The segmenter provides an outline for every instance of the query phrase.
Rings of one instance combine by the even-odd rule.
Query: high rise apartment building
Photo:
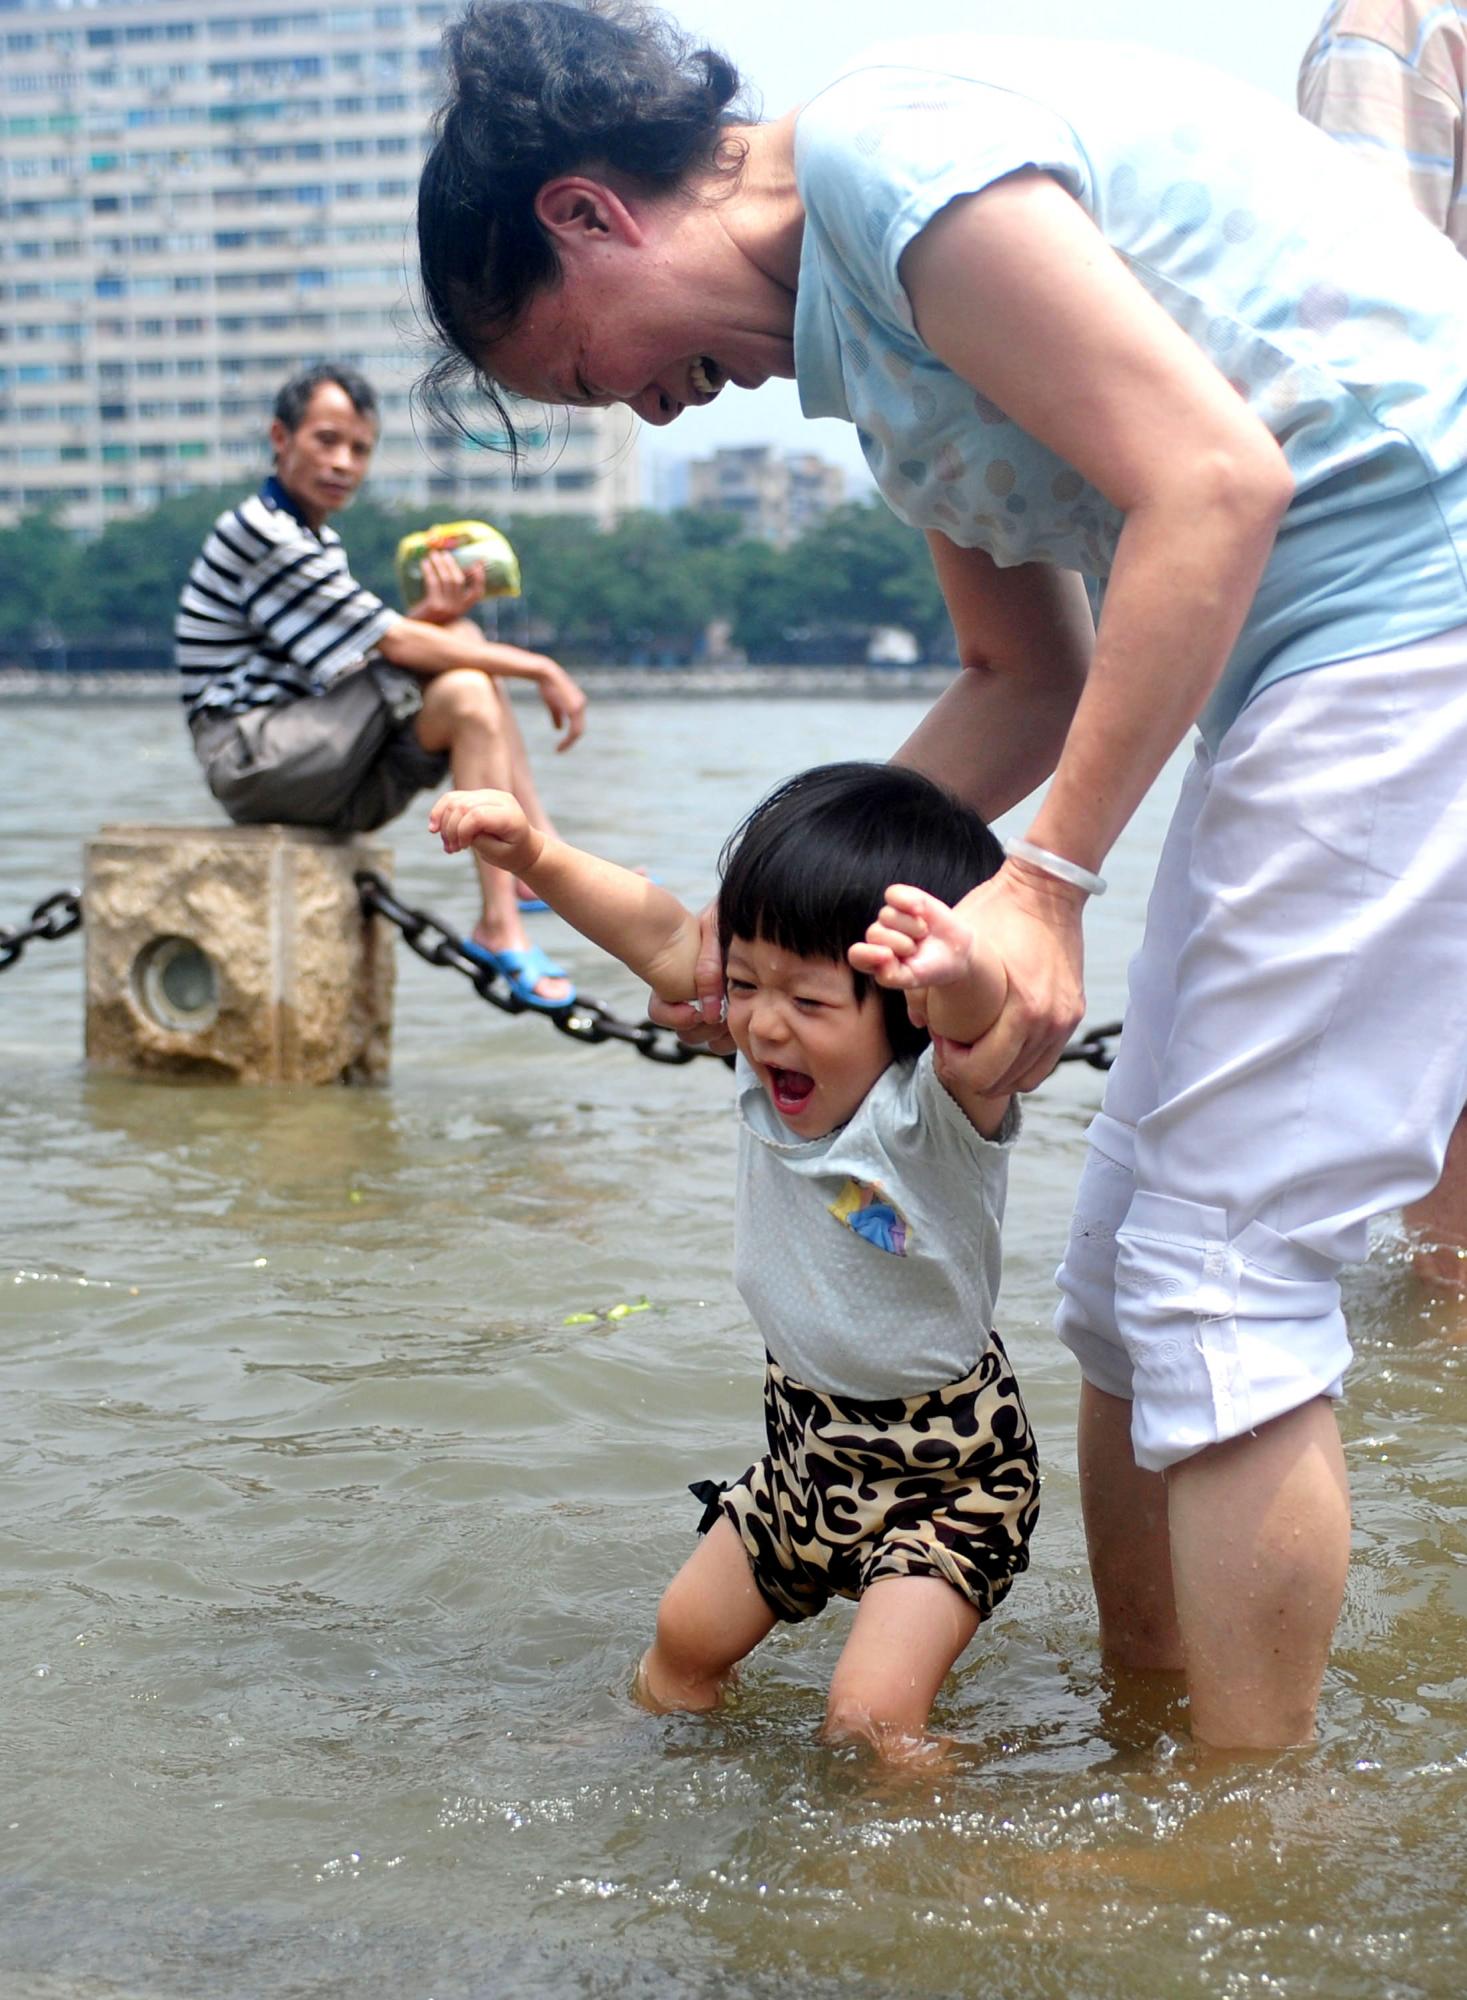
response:
[[[773,446],[760,444],[722,447],[709,458],[691,460],[687,467],[687,504],[695,509],[736,514],[748,533],[785,548],[846,497],[846,481],[842,469],[812,453],[779,453]]]
[[[578,412],[539,432],[513,489],[505,457],[415,425],[408,392],[426,357],[413,309],[413,214],[417,179],[440,81],[439,40],[450,0],[345,5],[318,0],[0,0],[0,522],[49,503],[82,529],[192,487],[250,481],[266,462],[264,435],[276,387],[294,368],[326,357],[359,366],[379,389],[383,420],[371,491],[454,515],[573,511],[609,522],[641,499],[635,432],[623,412]]]

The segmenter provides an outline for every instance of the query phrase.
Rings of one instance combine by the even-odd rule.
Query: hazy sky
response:
[[[1325,0],[1152,0],[916,0],[894,7],[891,0],[670,0],[669,12],[732,56],[762,101],[765,114],[777,114],[811,93],[843,58],[871,42],[893,38],[906,24],[914,34],[979,29],[1146,43],[1212,63],[1292,102],[1297,65],[1325,9]],[[642,448],[647,461],[700,456],[725,443],[773,441],[787,448],[815,449],[866,478],[853,427],[831,420],[812,422],[801,417],[793,383],[772,382],[754,393],[730,389],[706,412],[690,411],[665,430],[643,427]]]

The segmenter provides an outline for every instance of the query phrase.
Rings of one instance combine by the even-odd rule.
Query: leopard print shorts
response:
[[[864,1402],[811,1389],[793,1380],[770,1357],[764,1382],[768,1453],[737,1481],[723,1487],[703,1481],[690,1489],[707,1504],[700,1533],[723,1514],[739,1533],[761,1593],[781,1620],[796,1622],[819,1612],[832,1594],[854,1599],[880,1577],[937,1576],[951,1584],[986,1619],[1029,1561],[1029,1543],[1039,1510],[1039,1474],[1032,1431],[1004,1349],[995,1334],[971,1375],[941,1389],[907,1398]]]

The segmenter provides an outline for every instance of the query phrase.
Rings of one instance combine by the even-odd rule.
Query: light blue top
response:
[[[882,495],[903,520],[987,551],[1001,565],[1050,560],[1104,586],[1123,519],[1115,505],[930,354],[918,337],[897,267],[906,244],[948,203],[1029,165],[1050,173],[1080,203],[1139,282],[1215,363],[1280,442],[1297,486],[1247,622],[1200,725],[1213,746],[1252,693],[1302,669],[1422,639],[1467,620],[1467,263],[1387,185],[1274,99],[1192,63],[1132,47],[974,34],[900,42],[870,51],[809,103],[798,118],[795,170],[807,214],[794,329],[796,369],[805,414],[853,420]]]
[[[735,1280],[774,1360],[805,1387],[869,1402],[927,1394],[969,1375],[989,1343],[1001,1269],[1001,1235],[1009,1152],[1020,1125],[1016,1098],[996,1139],[984,1139],[937,1077],[930,1046],[920,1057],[891,1063],[845,1125],[817,1139],[801,1140],[777,1117],[752,1067],[740,1056],[736,1068],[740,1129],[735,1220]]]

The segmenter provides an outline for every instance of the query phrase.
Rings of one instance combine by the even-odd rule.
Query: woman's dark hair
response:
[[[476,359],[484,342],[508,331],[533,293],[557,281],[561,271],[553,245],[534,214],[535,196],[548,179],[579,169],[610,167],[656,192],[671,192],[716,168],[730,106],[741,88],[737,70],[722,55],[697,45],[657,9],[627,0],[472,0],[443,33],[449,82],[418,188],[418,242],[423,301],[430,328],[445,350],[420,383],[418,397],[432,416],[463,432],[457,394],[466,383],[485,395],[514,452],[516,430],[504,396]]]
[[[718,903],[720,940],[725,960],[732,938],[760,939],[795,955],[846,962],[847,948],[863,936],[893,882],[908,882],[952,904],[1003,865],[1003,848],[982,818],[952,795],[914,770],[886,764],[847,762],[816,767],[786,781],[764,800],[726,842],[721,859],[722,880]],[[908,1018],[904,993],[878,987],[888,1039],[898,1060],[917,1055],[930,1038]],[[857,999],[863,1000],[875,982],[853,970]]]

